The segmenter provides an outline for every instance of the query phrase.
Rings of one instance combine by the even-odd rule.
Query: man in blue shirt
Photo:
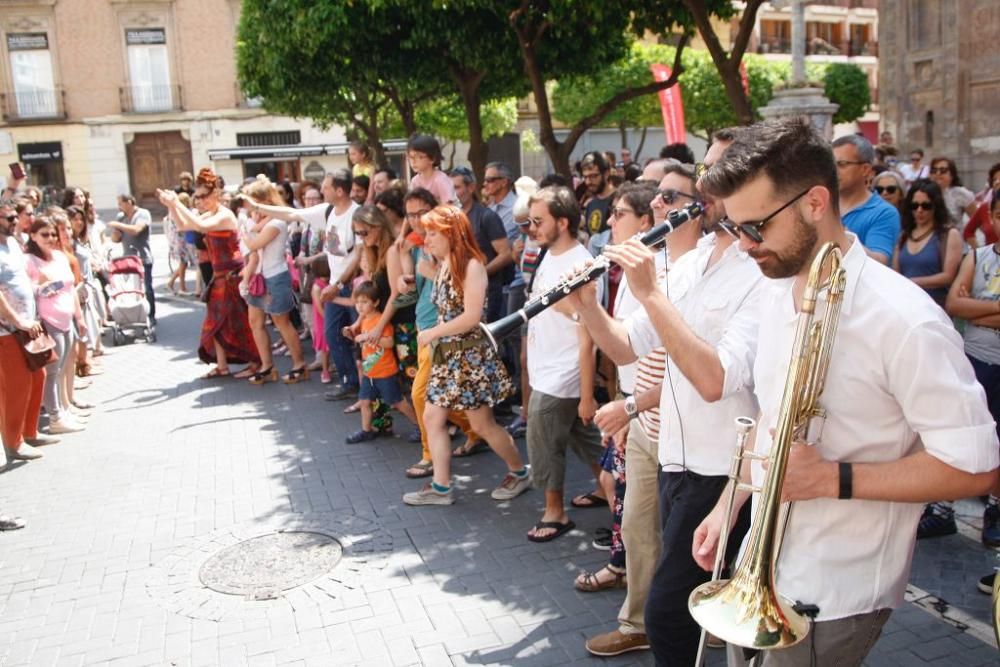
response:
[[[869,256],[886,265],[890,263],[900,232],[900,212],[868,188],[873,175],[874,149],[868,140],[859,135],[848,135],[837,139],[832,144],[838,174],[840,214],[845,227],[857,236]]]

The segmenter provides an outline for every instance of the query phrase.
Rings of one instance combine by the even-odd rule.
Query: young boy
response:
[[[359,391],[359,400],[362,419],[362,429],[347,437],[346,444],[355,444],[375,439],[379,433],[372,428],[373,411],[371,402],[377,397],[404,415],[412,422],[416,424],[416,416],[411,405],[402,394],[398,377],[398,367],[393,349],[393,330],[391,324],[387,324],[374,341],[369,341],[367,334],[371,333],[382,315],[376,287],[372,282],[364,282],[354,289],[352,296],[358,318],[355,323],[343,328],[343,335],[361,344],[363,375]]]

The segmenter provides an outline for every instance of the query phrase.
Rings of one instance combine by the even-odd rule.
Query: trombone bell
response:
[[[711,628],[711,633],[728,643],[758,650],[769,650],[789,647],[804,639],[809,630],[809,619],[794,610],[791,602],[745,579],[711,581],[696,588],[689,597],[689,610],[693,618],[702,626]]]

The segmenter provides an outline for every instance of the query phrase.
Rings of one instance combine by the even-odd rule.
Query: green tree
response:
[[[687,54],[688,58],[685,62],[685,70],[680,80],[687,129],[694,134],[708,140],[715,131],[741,123],[741,119],[730,102],[720,73],[708,52],[691,50]],[[788,67],[756,56],[746,56],[744,60],[749,92],[748,100],[752,121],[759,118],[757,110],[768,103],[773,95],[773,87],[787,78]]]
[[[851,122],[863,116],[867,111],[871,103],[871,93],[868,78],[863,69],[852,63],[832,63],[826,66],[823,78],[825,95],[833,102],[837,103],[839,107],[833,119],[835,123]]]

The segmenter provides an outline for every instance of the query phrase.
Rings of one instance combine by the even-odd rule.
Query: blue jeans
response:
[[[353,308],[333,303],[326,303],[324,309],[324,331],[330,351],[330,356],[343,385],[358,388],[359,382],[353,352],[354,343],[342,335],[341,330],[355,321],[356,313]],[[347,285],[340,290],[340,296],[350,296],[350,289]]]
[[[144,264],[144,278],[146,298],[149,305],[149,318],[152,323],[155,323],[156,316],[155,309],[155,296],[153,288],[153,263]]]

